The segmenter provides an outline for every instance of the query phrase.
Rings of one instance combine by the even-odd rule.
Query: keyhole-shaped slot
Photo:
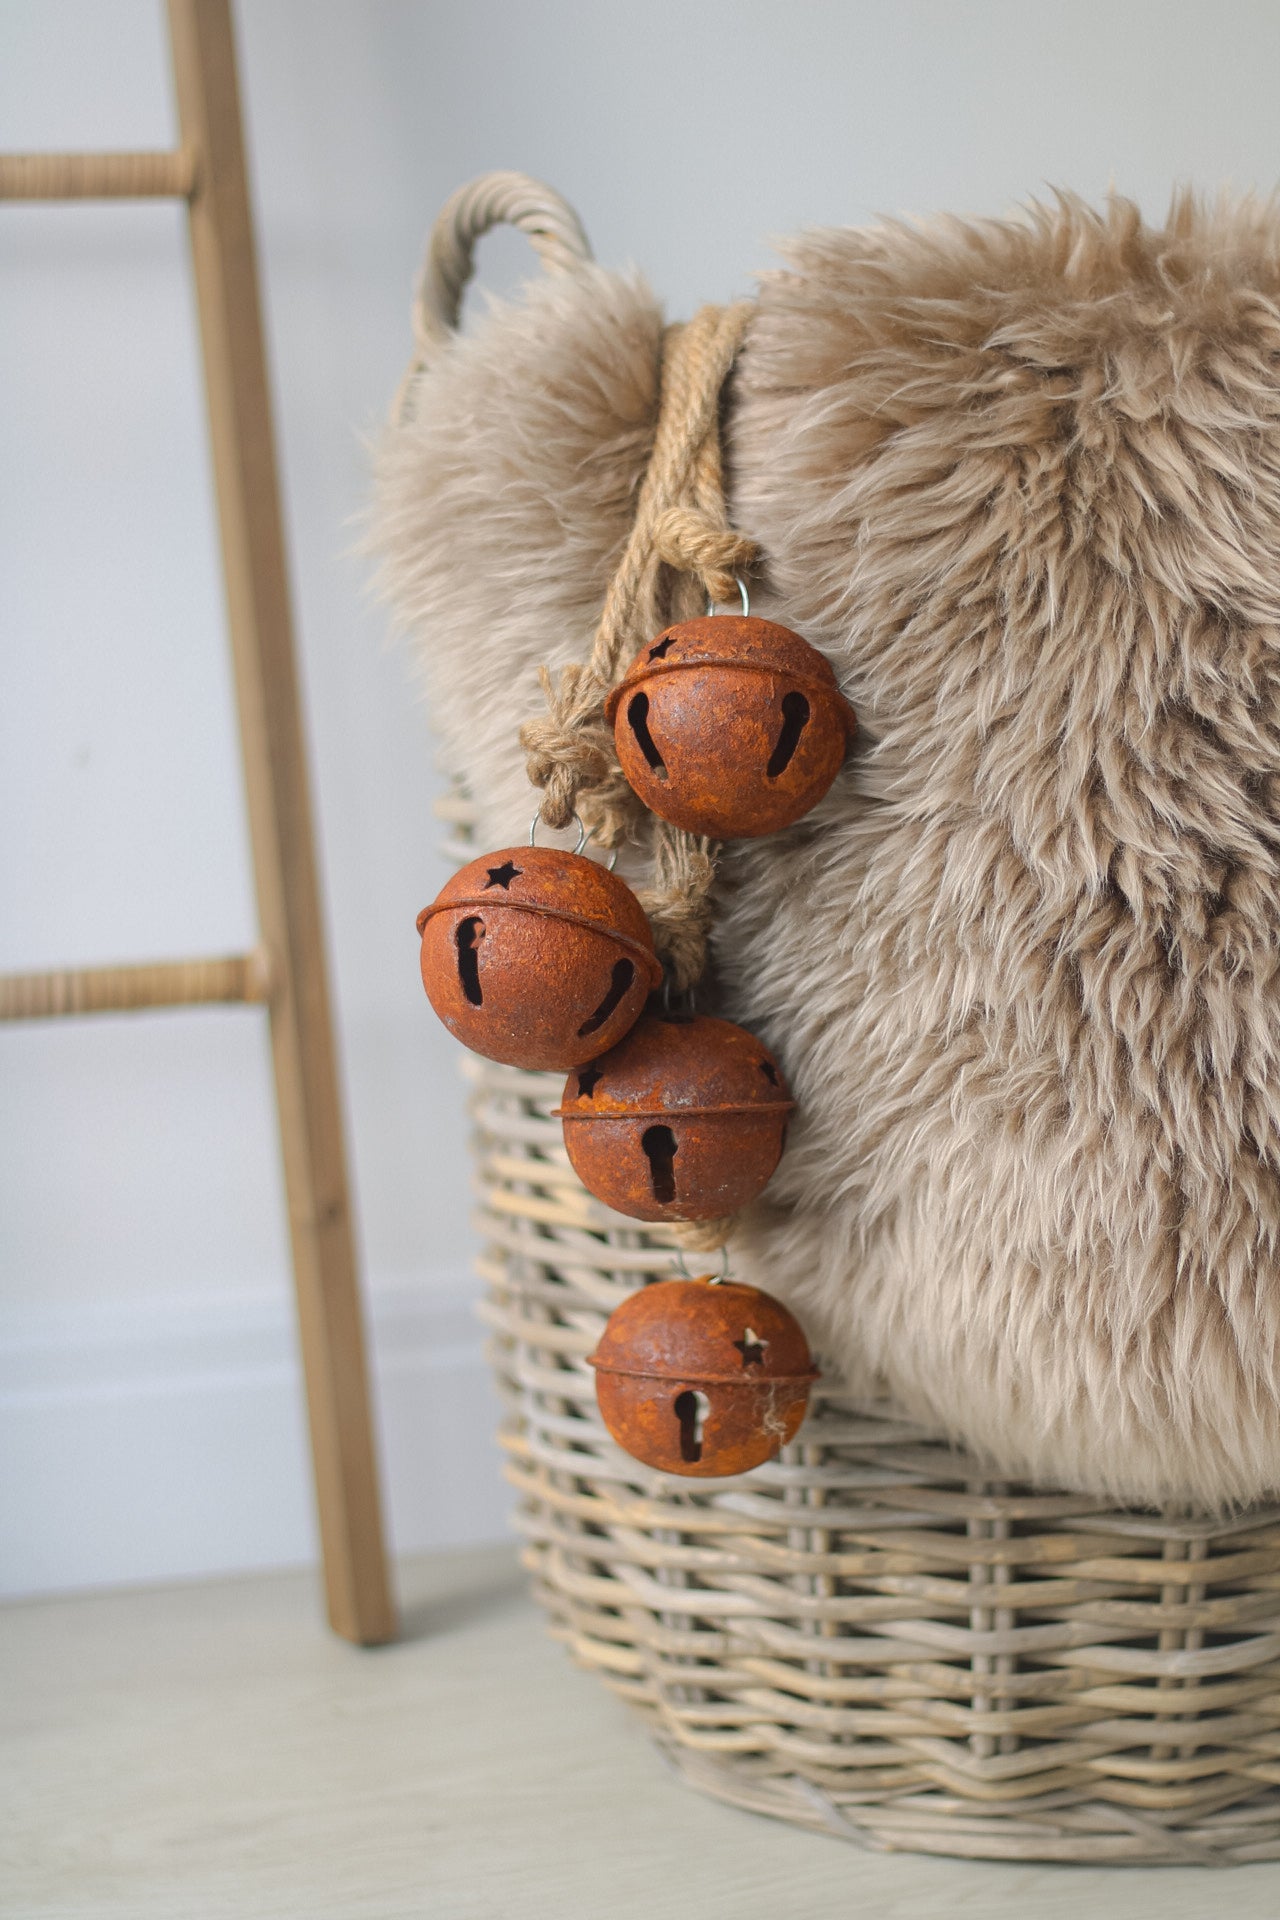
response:
[[[649,698],[644,692],[637,692],[629,702],[627,709],[627,718],[638,745],[648,764],[658,778],[666,780],[667,770],[660,751],[652,736],[648,726]]]
[[[802,692],[792,691],[784,696],[781,704],[783,723],[766,770],[767,776],[772,779],[779,777],[790,763],[797,749],[804,729],[810,718],[810,703]]]
[[[665,1125],[655,1125],[646,1129],[641,1138],[641,1146],[649,1162],[651,1190],[655,1199],[661,1204],[675,1200],[674,1159],[678,1148],[672,1128]]]
[[[676,1397],[673,1409],[680,1424],[680,1448],[682,1462],[695,1463],[701,1459],[705,1424],[710,1411],[709,1399],[701,1391],[686,1389]]]
[[[590,1035],[598,1030],[615,1010],[631,986],[635,976],[635,966],[630,960],[625,959],[617,961],[612,970],[610,986],[601,1002],[582,1024],[578,1030],[579,1037]]]
[[[472,1005],[480,1006],[483,1002],[478,963],[478,945],[484,934],[484,923],[479,917],[468,917],[458,925],[455,935],[459,979],[465,997]]]

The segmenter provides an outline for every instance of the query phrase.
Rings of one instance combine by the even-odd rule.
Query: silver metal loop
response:
[[[594,830],[586,827],[576,809],[571,817],[579,827],[579,836],[573,851],[575,855],[581,855],[588,841],[592,838]],[[529,834],[529,843],[531,847],[537,847],[536,832],[542,817],[539,809],[533,816]],[[610,852],[605,864],[609,872],[614,871],[618,857],[618,850],[616,846]]]
[[[572,818],[577,824],[579,829],[579,837],[573,850],[575,854],[581,854],[589,837],[588,830],[575,809]],[[536,836],[537,828],[541,820],[541,813],[538,809],[532,818],[529,835],[529,844],[532,848],[537,846]]]
[[[729,1257],[727,1245],[723,1243],[719,1250],[722,1270],[717,1275],[694,1275],[689,1270],[683,1249],[677,1249],[676,1259],[683,1276],[689,1280],[705,1277],[710,1285],[720,1285],[729,1279]]]
[[[743,578],[740,574],[735,573],[734,578],[738,588],[741,602],[741,613],[745,618],[750,612],[750,600],[748,590]],[[706,610],[708,617],[716,612],[716,604],[708,593]]]

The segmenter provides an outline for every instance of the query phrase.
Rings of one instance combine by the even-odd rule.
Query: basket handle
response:
[[[402,417],[404,401],[414,376],[432,360],[457,330],[463,292],[473,272],[475,243],[496,225],[508,224],[527,234],[547,270],[562,271],[593,260],[594,255],[577,214],[564,198],[547,185],[519,172],[495,171],[478,176],[457,190],[447,201],[435,221],[415,289],[412,316],[415,351],[397,397],[394,416]]]

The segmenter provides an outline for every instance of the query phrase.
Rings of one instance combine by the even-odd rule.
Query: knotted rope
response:
[[[639,492],[635,522],[609,588],[589,660],[563,668],[556,683],[545,666],[539,671],[549,710],[520,729],[530,780],[544,792],[541,814],[549,826],[565,826],[578,809],[604,846],[613,847],[644,819],[653,820],[653,885],[639,891],[671,984],[678,993],[691,989],[704,972],[718,844],[647,815],[621,774],[603,704],[641,647],[673,620],[698,613],[703,599],[723,603],[758,556],[756,545],[731,530],[724,499],[720,425],[722,392],[753,310],[749,302],[724,308],[704,307],[689,324],[667,327],[663,339],[658,417],[653,452]],[[415,353],[395,399],[393,420],[407,419],[417,376],[445,348],[455,331],[477,240],[495,225],[510,224],[527,233],[548,269],[570,270],[593,257],[574,209],[551,189],[521,173],[491,173],[471,182],[452,197],[436,221],[414,302]],[[691,1252],[721,1247],[731,1224],[728,1219],[677,1225],[675,1238]]]
[[[642,483],[631,533],[609,588],[589,660],[562,668],[557,682],[545,666],[539,673],[549,709],[520,729],[530,781],[543,790],[542,817],[551,828],[567,826],[577,810],[603,846],[614,847],[634,829],[642,809],[621,774],[603,705],[611,688],[622,679],[636,653],[670,621],[697,611],[702,600],[723,601],[735,593],[735,575],[749,568],[757,556],[756,544],[731,530],[724,499],[719,417],[722,391],[753,309],[747,302],[725,308],[705,307],[688,324],[669,327],[664,336],[658,417],[653,452]],[[709,921],[708,897],[715,873],[716,844],[658,821],[654,830],[654,885],[640,893],[672,984],[680,992],[693,986],[704,970]]]

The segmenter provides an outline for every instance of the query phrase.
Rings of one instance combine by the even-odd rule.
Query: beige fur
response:
[[[767,277],[736,383],[728,438],[735,522],[764,544],[771,610],[823,647],[865,723],[859,749],[821,808],[788,834],[727,852],[715,940],[725,1008],[779,1050],[801,1105],[783,1167],[741,1231],[741,1269],[786,1296],[855,1389],[883,1385],[906,1410],[938,1419],[1000,1471],[1138,1499],[1250,1500],[1280,1485],[1280,223],[1273,207],[1177,205],[1165,231],[1149,231],[1124,201],[1100,215],[1069,199],[1015,221],[808,234],[790,248],[788,269]],[[583,656],[650,443],[660,316],[642,287],[596,270],[543,284],[452,348],[416,387],[414,422],[388,436],[380,458],[378,534],[398,615],[420,636],[431,704],[450,756],[486,797],[486,839],[519,834],[532,810],[514,731],[536,704],[535,663]]]

